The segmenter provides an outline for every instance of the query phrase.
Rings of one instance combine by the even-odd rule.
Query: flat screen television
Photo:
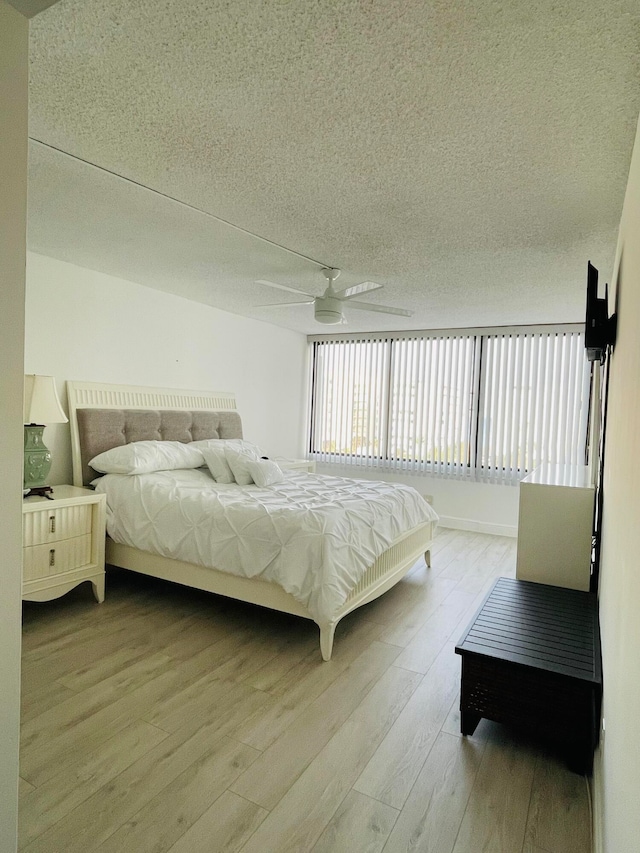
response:
[[[611,325],[608,314],[608,289],[605,285],[605,294],[603,298],[598,298],[598,270],[588,261],[587,282],[586,315],[585,324],[585,347],[588,360],[604,362],[607,347],[612,342],[610,339]]]

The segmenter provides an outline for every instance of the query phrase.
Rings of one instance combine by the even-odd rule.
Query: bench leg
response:
[[[473,735],[477,726],[481,719],[481,715],[477,713],[468,711],[461,711],[461,731],[462,735],[469,736]]]
[[[565,753],[568,767],[573,772],[579,775],[591,775],[593,771],[593,755],[594,747],[592,742],[586,738],[573,742],[565,743]]]

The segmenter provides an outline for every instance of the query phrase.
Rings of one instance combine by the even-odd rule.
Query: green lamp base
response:
[[[51,455],[43,441],[44,425],[29,424],[24,426],[24,488],[33,490],[47,488],[45,484],[51,468]]]

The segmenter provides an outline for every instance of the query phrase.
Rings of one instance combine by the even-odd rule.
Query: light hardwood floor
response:
[[[332,662],[321,662],[317,627],[303,620],[115,570],[109,573],[106,602],[96,606],[88,583],[55,602],[24,604],[23,663],[23,708],[20,801],[20,850],[29,853],[160,853],[210,853],[240,851],[247,853],[409,853],[587,853],[591,849],[589,807],[585,779],[570,773],[558,755],[497,725],[482,721],[473,738],[460,737],[458,706],[460,660],[453,647],[495,576],[515,574],[515,540],[444,529],[436,538],[430,570],[420,561],[404,581],[377,601],[348,616],[338,627]]]

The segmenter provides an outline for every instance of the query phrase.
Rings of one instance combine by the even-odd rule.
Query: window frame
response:
[[[430,475],[487,481],[518,482],[533,469],[485,467],[479,457],[482,428],[481,421],[487,384],[487,342],[488,338],[531,335],[584,335],[584,323],[570,324],[551,324],[530,326],[480,327],[465,329],[426,330],[307,336],[311,351],[307,435],[307,450],[309,457],[323,464],[391,471],[401,474]],[[437,339],[456,338],[471,339],[473,349],[466,445],[466,461],[446,462],[425,459],[405,460],[395,458],[391,452],[392,432],[393,391],[394,341],[417,339]],[[350,342],[369,343],[380,341],[389,344],[383,367],[386,375],[386,389],[382,408],[380,446],[386,452],[368,456],[322,451],[318,446],[316,414],[318,403],[316,396],[318,377],[316,366],[319,350],[317,344]],[[584,386],[581,393],[582,404],[579,411],[580,441],[583,435],[585,439],[584,458],[587,465],[587,441],[589,398],[585,399],[587,363],[585,353],[582,376]],[[410,440],[416,449],[418,442],[414,435]],[[579,352],[583,351],[583,341],[577,344]]]

